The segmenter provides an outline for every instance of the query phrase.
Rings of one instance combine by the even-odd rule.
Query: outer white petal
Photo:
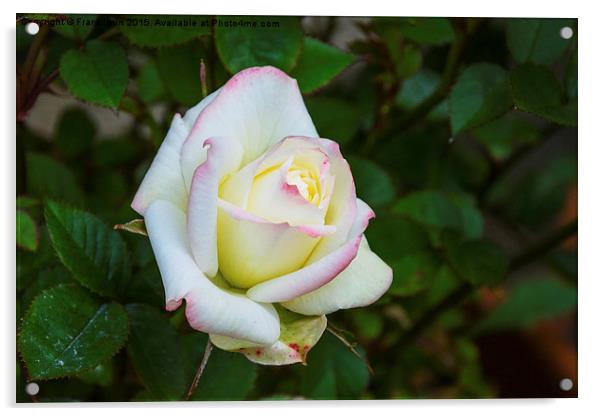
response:
[[[217,91],[208,96],[185,114],[183,119],[178,113],[174,116],[170,128],[157,153],[138,190],[131,205],[134,210],[142,215],[150,204],[155,200],[160,199],[170,201],[181,209],[185,208],[188,193],[181,174],[180,161],[181,148],[191,130],[195,120],[201,112],[216,96]]]
[[[169,130],[141,184],[135,196],[131,205],[133,209],[141,215],[145,215],[145,211],[152,202],[159,199],[169,201],[178,207],[184,209],[186,205],[187,194],[184,184],[179,163],[179,156],[182,145],[187,136],[189,131],[179,114],[176,114],[173,119]]]
[[[374,213],[367,204],[357,198],[357,207],[358,215],[347,236],[347,241],[330,253],[298,270],[282,276],[258,284],[247,290],[247,295],[252,299],[259,302],[282,302],[289,301],[319,288],[337,277],[342,271],[346,269],[357,255],[363,232],[366,228],[370,219],[374,217]]]
[[[192,182],[188,204],[187,219],[187,231],[193,255],[200,269],[210,277],[215,276],[218,270],[217,233],[217,216],[218,186],[222,178],[239,167],[242,156],[242,148],[237,140],[223,137],[207,139],[204,144],[210,146],[207,160],[196,169]]]
[[[182,149],[181,160],[185,183],[189,185],[196,167],[202,162],[204,155],[198,152],[206,138],[222,136],[235,138],[240,141],[244,149],[243,165],[255,159],[284,137],[294,135],[316,137],[317,133],[305,106],[296,81],[277,68],[271,67],[255,67],[243,70],[230,79],[222,88],[212,103],[199,115],[191,132]]]
[[[186,219],[184,213],[170,202],[159,200],[152,203],[146,211],[145,220],[148,233],[165,288],[167,310],[176,310],[184,299],[186,299],[186,314],[189,324],[196,330],[238,338],[261,344],[271,344],[277,340],[280,332],[278,315],[272,305],[256,303],[243,295],[219,288],[204,275],[197,266],[190,251],[186,237]]]
[[[196,105],[188,110],[183,117],[184,122],[188,128],[189,131],[192,130],[193,126],[201,112],[206,106],[214,100],[221,90],[221,87],[219,89],[210,94],[204,99]]]
[[[314,291],[282,304],[286,308],[295,312],[308,315],[327,314],[334,312],[340,309],[345,309],[369,305],[379,299],[390,287],[392,280],[392,269],[370,249],[364,236],[357,256],[345,270],[329,283]]]

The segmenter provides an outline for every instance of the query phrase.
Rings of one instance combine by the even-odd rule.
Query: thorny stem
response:
[[[347,340],[330,322],[327,327],[327,330],[343,343],[356,357],[363,361],[371,375],[374,375],[374,371],[367,358],[368,357],[362,357],[356,349],[354,345]]]
[[[24,79],[28,79],[33,69],[35,62],[44,43],[47,34],[49,30],[49,26],[43,25],[40,29],[38,33],[35,37],[30,47],[24,63],[22,72]]]
[[[464,282],[432,308],[425,312],[407,332],[401,342],[402,347],[411,343],[423,332],[430,327],[442,313],[462,303],[475,289],[471,284]],[[556,247],[568,238],[577,233],[577,218],[575,220],[553,232],[547,236],[527,247],[510,260],[508,268],[508,274],[515,271],[532,262]]]
[[[203,100],[207,95],[208,90],[207,89],[207,74],[206,65],[203,59],[201,59],[200,66],[200,78],[202,94],[202,96]]]
[[[436,90],[419,105],[398,119],[388,130],[383,136],[383,139],[391,138],[391,132],[398,132],[406,130],[411,127],[417,122],[426,116],[439,104],[446,98],[457,76],[460,66],[462,55],[466,46],[469,35],[474,32],[478,24],[478,20],[468,20],[466,30],[460,30],[456,31],[456,38],[449,51],[440,83]],[[368,154],[372,149],[376,143],[376,136],[369,136],[362,150],[364,154]]]
[[[552,124],[543,130],[541,136],[542,138],[536,142],[524,145],[518,149],[500,163],[490,163],[492,167],[488,176],[478,191],[478,201],[483,202],[487,200],[488,194],[495,184],[527,157],[532,154],[533,151],[541,147],[541,145],[555,137],[557,132],[561,129],[556,125]]]
[[[192,395],[196,390],[198,386],[201,377],[204,371],[210,357],[213,347],[210,338],[208,338],[203,357],[201,362],[196,372],[191,385],[186,395],[186,400],[189,400]]]

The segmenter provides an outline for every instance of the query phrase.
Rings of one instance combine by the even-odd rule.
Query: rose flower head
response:
[[[143,216],[165,289],[167,311],[174,311],[185,299],[187,320],[192,328],[208,333],[213,344],[225,350],[242,352],[253,362],[277,365],[304,362],[307,353],[320,338],[326,326],[326,315],[337,310],[368,305],[379,299],[391,284],[392,270],[370,248],[363,234],[374,213],[366,203],[357,198],[352,173],[336,142],[319,136],[306,109],[296,81],[274,67],[255,67],[238,72],[221,88],[208,96],[182,116],[175,114],[170,128],[132,202],[133,209]]]

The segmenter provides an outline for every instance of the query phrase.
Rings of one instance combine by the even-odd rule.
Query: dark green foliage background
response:
[[[358,193],[377,213],[366,233],[372,249],[394,268],[392,288],[373,306],[330,314],[328,331],[309,354],[307,366],[265,367],[254,365],[242,355],[214,349],[200,383],[189,400],[229,400],[457,398],[506,396],[498,378],[484,366],[483,337],[509,333],[524,334],[543,322],[569,322],[569,344],[576,345],[577,247],[564,241],[576,232],[575,194],[577,183],[577,20],[567,19],[374,18],[357,22],[345,18],[70,15],[76,25],[44,26],[34,38],[24,32],[25,23],[48,15],[22,15],[17,22],[17,401],[126,401],[183,400],[206,348],[207,335],[189,329],[182,310],[166,313],[161,279],[147,237],[111,229],[136,217],[129,204],[176,112],[181,113],[223,84],[233,73],[253,65],[275,65],[296,78],[320,135],[338,141],[353,170]],[[40,137],[25,123],[40,94],[70,95],[85,103],[86,110],[73,106],[63,110],[50,140]],[[133,127],[120,137],[103,137],[91,114],[100,106],[133,116]],[[333,44],[333,35],[344,25],[352,25],[361,35],[343,50]],[[254,22],[255,28],[203,25],[213,19]],[[24,385],[33,380],[41,386],[35,398],[25,394]],[[570,26],[573,38],[564,40],[559,31]],[[178,19],[189,21],[188,27],[165,25]],[[557,379],[538,381],[557,386]]]

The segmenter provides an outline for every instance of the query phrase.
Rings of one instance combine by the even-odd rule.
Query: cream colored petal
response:
[[[210,146],[206,161],[198,167],[193,178],[189,197],[187,215],[187,229],[188,237],[194,258],[201,270],[210,277],[215,276],[218,270],[217,236],[218,186],[222,178],[229,173],[238,169],[242,156],[242,149],[238,141],[228,138],[208,138],[203,145]]]
[[[357,256],[345,270],[327,284],[314,291],[299,297],[291,301],[282,303],[284,307],[295,312],[308,315],[323,314],[328,314],[338,310],[364,306],[371,304],[379,299],[390,287],[392,280],[392,269],[369,248],[367,241],[364,236]]]
[[[292,272],[302,266],[321,237],[335,231],[334,227],[318,225],[292,227],[285,223],[277,224],[271,223],[225,201],[218,200],[218,257],[220,270],[227,281],[234,286],[240,288],[248,288],[260,282]]]
[[[356,205],[358,214],[347,236],[347,241],[326,255],[311,263],[307,263],[304,267],[282,276],[258,284],[247,290],[247,295],[252,299],[262,302],[282,302],[289,301],[315,290],[331,281],[349,265],[356,256],[359,248],[362,234],[366,228],[370,219],[374,217],[374,213],[367,204],[357,198]]]

